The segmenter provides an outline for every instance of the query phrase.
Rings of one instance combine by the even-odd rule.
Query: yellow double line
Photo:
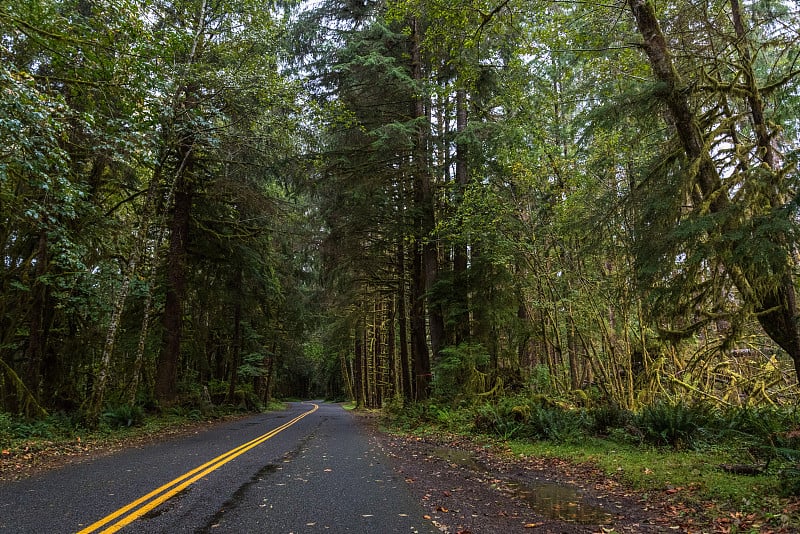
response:
[[[319,405],[314,404],[312,409],[255,439],[225,453],[167,483],[103,518],[78,532],[77,534],[88,534],[96,531],[120,517],[123,518],[100,531],[104,533],[114,533],[128,525],[182,491],[188,486],[232,460],[264,442],[317,410]]]

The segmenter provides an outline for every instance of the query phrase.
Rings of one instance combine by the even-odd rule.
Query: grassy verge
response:
[[[118,407],[107,411],[101,423],[97,428],[91,429],[82,425],[79,419],[57,414],[41,420],[28,420],[18,419],[0,412],[0,479],[15,479],[22,478],[40,469],[45,469],[66,463],[77,457],[89,456],[188,432],[225,420],[248,415],[244,410],[222,406],[202,409],[178,407],[154,414],[146,414],[142,411],[128,407]],[[284,409],[284,403],[277,402],[265,407],[264,411]]]
[[[679,406],[673,409],[661,406],[642,414],[618,413],[611,417],[608,412],[570,407],[543,407],[518,399],[453,408],[438,406],[432,403],[389,413],[388,424],[394,431],[418,434],[446,432],[479,440],[491,440],[516,457],[553,458],[579,464],[590,464],[640,494],[673,501],[681,513],[696,515],[715,532],[800,532],[800,504],[798,478],[797,423],[796,414],[778,410],[749,413],[696,413]],[[764,471],[756,474],[737,474],[729,471],[739,467]]]

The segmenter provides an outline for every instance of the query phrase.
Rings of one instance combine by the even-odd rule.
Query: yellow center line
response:
[[[78,532],[77,534],[89,534],[97,530],[123,515],[128,514],[117,522],[103,530],[102,534],[108,534],[116,532],[179,493],[193,483],[237,457],[266,441],[318,409],[318,405],[314,404],[312,409],[300,415],[278,427],[199,466],[130,503]]]

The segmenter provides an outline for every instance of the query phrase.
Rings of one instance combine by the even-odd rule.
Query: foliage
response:
[[[468,398],[474,398],[478,395],[485,394],[492,388],[491,375],[486,372],[490,357],[485,348],[479,344],[469,344],[465,343],[454,347],[444,347],[434,369],[433,391],[436,396],[443,399],[452,399],[452,403],[457,403],[459,399]]]
[[[591,431],[597,435],[606,435],[611,431],[615,429],[624,429],[628,424],[632,423],[633,417],[632,413],[616,404],[612,403],[606,403],[589,409],[587,414],[591,422]]]
[[[110,407],[102,413],[101,419],[102,423],[113,429],[117,429],[136,426],[140,426],[144,423],[145,413],[142,407],[137,405],[119,405]]]
[[[83,429],[81,422],[79,417],[61,412],[53,414],[45,418],[32,418],[17,417],[4,412],[0,412],[0,441],[7,443],[26,441],[53,440],[70,438]]]
[[[800,496],[800,469],[794,468],[788,468],[781,471],[779,477],[779,495],[786,497],[795,497]]]
[[[564,441],[583,429],[674,447],[700,447],[711,428],[778,451],[795,448],[780,437],[792,420],[771,420],[771,407],[797,401],[797,289],[798,93],[796,7],[756,0],[742,14],[737,2],[714,4],[679,2],[653,12],[663,39],[644,41],[639,3],[613,5],[403,1],[282,3],[265,6],[246,0],[122,3],[110,11],[98,3],[9,0],[0,9],[0,358],[0,407],[9,413],[42,417],[51,411],[98,413],[110,398],[121,405],[226,402],[256,409],[280,395],[343,397],[371,407],[435,396],[419,416],[453,426],[474,420],[483,431]],[[536,394],[593,409],[586,413],[532,398]],[[700,400],[728,408],[719,417],[696,408]]]
[[[799,441],[794,408],[765,407],[757,410],[731,409],[712,410],[702,406],[662,402],[643,407],[649,421],[659,415],[673,421],[652,431],[653,442],[644,439],[645,431],[633,426],[639,416],[617,407],[575,408],[552,399],[518,396],[476,406],[448,408],[447,424],[436,418],[430,402],[422,406],[411,405],[388,420],[390,426],[423,434],[455,433],[472,437],[486,447],[487,437],[496,438],[501,450],[510,451],[516,456],[595,465],[607,474],[649,494],[667,492],[689,507],[700,506],[724,518],[734,511],[758,515],[788,504],[777,495],[797,495],[797,456],[774,456],[768,466],[756,443],[762,444],[765,428],[757,423],[758,418],[767,422],[766,427],[779,430],[769,439]],[[768,514],[762,519],[777,528],[797,521],[796,511]],[[463,419],[456,412],[471,415],[473,424],[449,423]],[[661,436],[672,436],[681,447],[664,446],[668,440]],[[713,439],[702,440],[703,434],[700,429],[705,429]],[[596,434],[599,426],[603,427],[602,435]],[[606,422],[600,426],[591,419]]]
[[[667,445],[677,449],[695,446],[701,435],[712,421],[712,415],[708,406],[701,404],[690,405],[682,401],[675,402],[659,401],[641,409],[634,417],[633,423],[641,433],[645,442],[657,445]]]
[[[568,409],[555,403],[544,397],[534,396],[529,398],[519,397],[506,397],[495,403],[483,403],[475,409],[473,428],[478,432],[496,435],[504,439],[522,439],[547,440],[557,443],[579,441],[587,429],[588,422],[584,411]]]

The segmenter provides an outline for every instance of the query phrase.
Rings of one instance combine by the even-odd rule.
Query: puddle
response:
[[[527,503],[534,512],[548,519],[580,524],[605,525],[612,523],[613,515],[601,507],[585,503],[580,492],[575,487],[548,482],[536,482],[532,484],[522,484],[507,482],[507,487],[511,494]],[[469,452],[457,449],[441,448],[435,448],[430,455],[444,460],[453,466],[463,467],[474,471],[487,473],[486,467],[476,460]]]
[[[613,516],[603,508],[583,502],[582,495],[573,487],[545,482],[532,485],[513,485],[512,489],[515,495],[527,503],[533,511],[547,518],[551,519],[580,524],[604,525],[612,522]]]
[[[466,468],[473,471],[486,472],[486,468],[475,459],[470,452],[457,449],[441,448],[437,448],[432,451],[431,456],[442,459],[452,465]]]

